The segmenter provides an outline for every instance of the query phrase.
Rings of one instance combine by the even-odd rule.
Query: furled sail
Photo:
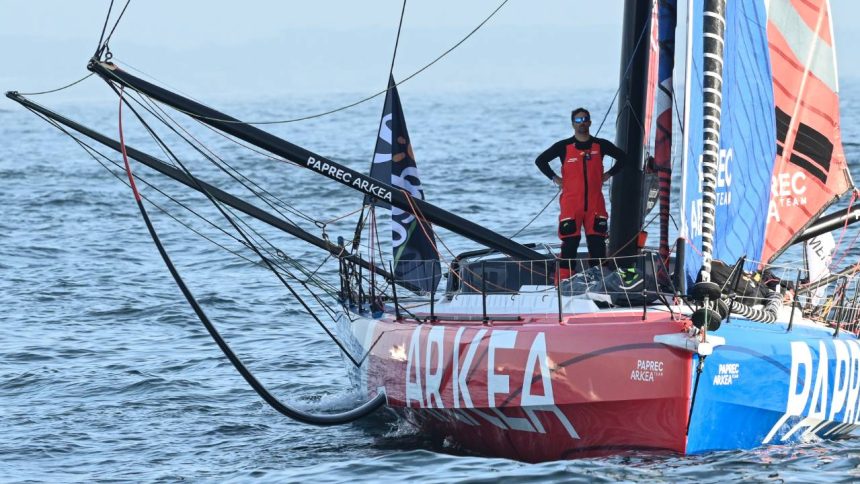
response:
[[[370,176],[376,179],[388,182],[406,192],[412,197],[423,200],[424,196],[396,85],[392,76],[389,80],[389,88],[386,96]],[[441,275],[440,264],[432,225],[427,221],[397,207],[391,207],[392,246],[394,266],[394,274],[397,280],[408,282],[425,292],[429,292],[438,285]]]
[[[840,196],[853,188],[842,145],[839,117],[837,68],[828,0],[769,0],[767,7],[767,32],[773,75],[777,145],[765,243],[761,260],[769,261],[780,254],[800,232]]]
[[[713,229],[713,258],[733,262],[745,254],[752,262],[761,259],[770,195],[770,182],[776,150],[775,144],[776,130],[773,97],[773,88],[767,40],[767,17],[763,0],[726,2],[725,44],[723,50],[721,121],[719,154],[715,178],[703,182],[715,184],[715,225]],[[685,271],[688,281],[695,281],[702,264],[701,254],[703,223],[702,217],[703,89],[703,58],[707,54],[703,53],[703,37],[709,33],[703,31],[703,1],[694,0],[690,2],[692,11],[690,64],[688,68],[688,110],[685,133],[687,147],[685,155],[684,198],[685,237],[693,249],[688,251],[685,260]]]
[[[660,230],[659,245],[660,255],[666,267],[668,267],[669,251],[668,235],[669,229],[672,163],[671,152],[672,145],[673,107],[673,77],[675,50],[675,32],[677,21],[676,0],[660,0],[657,8],[659,17],[658,25],[659,57],[659,88],[656,94],[656,127],[654,156],[659,185],[659,202]]]
[[[659,76],[658,72],[659,58],[660,51],[658,30],[659,30],[658,0],[652,0],[651,16],[650,21],[649,54],[646,103],[643,129],[644,133],[644,141],[643,146],[648,147],[652,146],[651,139],[654,114],[657,85]]]

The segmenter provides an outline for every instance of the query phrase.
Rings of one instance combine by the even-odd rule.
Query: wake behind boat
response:
[[[523,244],[425,201],[395,79],[390,76],[372,168],[367,175],[142,79],[111,63],[106,39],[88,67],[117,91],[122,105],[137,117],[144,108],[170,127],[172,119],[156,110],[153,100],[283,160],[364,194],[366,214],[349,241],[314,235],[281,215],[258,188],[250,190],[269,206],[259,207],[195,176],[169,148],[170,164],[127,145],[122,136],[115,141],[12,92],[6,95],[66,130],[73,130],[122,154],[129,180],[152,237],[189,303],[239,372],[267,402],[287,416],[322,426],[352,421],[385,406],[426,433],[478,454],[537,461],[639,451],[688,454],[846,435],[860,423],[860,357],[856,264],[831,271],[832,240],[820,234],[845,227],[855,210],[821,216],[833,202],[854,189],[841,144],[836,69],[828,2],[725,2],[710,0],[688,3],[683,153],[681,159],[680,239],[673,245],[668,240],[672,163],[672,81],[676,6],[671,2],[627,2],[623,45],[618,145],[634,157],[613,186],[608,257],[589,267],[583,257],[571,279],[559,277],[562,261],[554,244]],[[271,395],[231,351],[175,269],[135,185],[130,158],[206,196],[258,260],[275,275],[343,350],[357,385],[368,399],[364,405],[342,414],[315,415],[292,408]],[[293,260],[240,224],[237,213],[262,221],[321,249],[338,261],[339,281],[320,282],[319,289],[334,297],[331,328],[292,286],[315,277]],[[443,227],[484,247],[445,261],[432,227]],[[649,200],[660,205],[660,244],[650,249],[639,243]],[[392,260],[383,260],[376,213],[391,209]],[[773,262],[794,243],[808,244],[806,267],[789,267]],[[644,172],[653,133],[654,164],[650,182]],[[187,136],[173,130],[206,158],[211,158]],[[371,241],[363,251],[359,242],[366,227]]]

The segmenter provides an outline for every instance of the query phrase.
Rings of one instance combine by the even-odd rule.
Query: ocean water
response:
[[[5,99],[0,105],[0,422],[0,482],[195,481],[322,482],[404,480],[429,481],[685,481],[720,482],[728,480],[828,482],[860,480],[860,438],[688,456],[630,455],[535,464],[470,455],[448,442],[432,442],[384,412],[350,425],[322,429],[290,421],[267,406],[244,382],[214,344],[171,279],[146,230],[130,190],[70,138],[16,104]],[[516,239],[527,242],[555,240],[555,190],[533,165],[534,156],[557,139],[569,136],[569,108],[588,102],[597,127],[605,111],[610,114],[600,136],[614,138],[613,91],[554,91],[458,92],[419,95],[401,91],[412,143],[428,200],[503,234],[513,234],[529,224]],[[199,213],[196,217],[147,185],[141,191],[155,203],[147,209],[179,270],[213,321],[245,363],[278,398],[307,410],[328,411],[352,407],[359,398],[350,388],[345,363],[325,333],[273,276],[253,261],[254,255],[216,227],[228,226],[204,199],[134,164],[136,173]],[[299,168],[258,155],[194,123],[181,123],[219,156],[283,201],[280,211],[317,235],[351,238],[361,198],[353,192]],[[359,170],[368,170],[382,99],[346,111],[306,122],[275,125],[265,128],[293,142]],[[213,105],[244,120],[286,119],[320,112],[359,98],[360,92],[313,99],[211,100]],[[73,103],[42,97],[35,99],[110,136],[117,137],[117,98],[106,92],[104,101]],[[336,267],[315,249],[273,229],[249,222],[264,237],[324,280],[334,281]],[[860,173],[860,84],[844,82],[842,100],[843,140],[854,174]],[[164,138],[195,174],[242,195],[241,187],[164,129]],[[128,144],[164,159],[165,155],[126,109],[125,134]],[[474,244],[440,229],[439,236],[450,253],[476,248]],[[849,246],[859,233],[851,227],[842,239]],[[854,249],[847,251],[845,265],[858,257]],[[320,314],[324,304],[311,301]],[[100,149],[114,161],[117,154]]]

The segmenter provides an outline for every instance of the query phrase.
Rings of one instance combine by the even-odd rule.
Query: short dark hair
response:
[[[583,107],[578,107],[571,112],[571,121],[573,124],[575,116],[579,113],[584,113],[588,116],[590,117],[590,112],[586,109]]]

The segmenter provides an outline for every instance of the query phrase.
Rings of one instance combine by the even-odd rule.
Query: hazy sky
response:
[[[322,0],[312,1],[216,0],[133,0],[110,44],[116,59],[149,74],[167,86],[204,98],[283,93],[374,92],[385,85],[402,4],[400,0]],[[622,1],[550,0],[511,0],[490,22],[457,50],[400,89],[422,90],[498,88],[615,88],[618,79]],[[85,64],[95,48],[109,0],[0,0],[0,89],[26,92],[53,88],[86,75]],[[402,78],[424,65],[458,41],[498,6],[501,0],[413,0],[407,4],[394,76]],[[860,56],[855,49],[860,43],[860,32],[852,26],[860,16],[860,3],[855,0],[832,0],[841,79],[860,78]],[[102,97],[105,87],[93,79],[68,94],[71,98]],[[125,0],[116,0],[118,10]]]

